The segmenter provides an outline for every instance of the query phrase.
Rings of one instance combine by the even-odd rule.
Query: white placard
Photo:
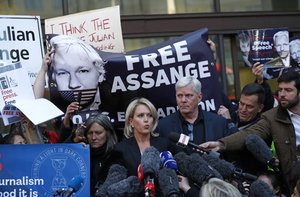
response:
[[[107,8],[94,10],[72,14],[60,17],[51,18],[45,20],[45,34],[60,34],[72,36],[77,37],[89,44],[93,46],[99,50],[110,52],[124,52],[124,47],[121,27],[119,6],[116,6]]]

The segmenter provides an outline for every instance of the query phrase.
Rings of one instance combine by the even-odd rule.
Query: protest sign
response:
[[[240,31],[238,34],[239,41],[243,59],[247,66],[252,67],[253,63],[259,62],[264,65],[265,70],[264,73],[264,77],[268,79],[279,77],[278,76],[281,70],[285,67],[290,67],[289,38],[289,34],[287,28],[268,28],[266,29],[253,29]]]
[[[116,6],[107,8],[94,10],[72,14],[60,17],[51,18],[45,20],[45,34],[56,34],[73,36],[78,38],[100,50],[112,52],[123,52],[124,50],[123,40],[121,27],[119,6]]]
[[[40,20],[40,16],[28,16],[0,15],[0,61],[3,61],[7,63],[12,63],[21,62],[23,66],[28,74],[31,84],[33,84],[36,78],[38,72],[42,63],[42,59],[44,54],[43,41]]]
[[[0,87],[1,91],[0,98],[0,108],[4,124],[7,125],[17,122],[21,120],[20,115],[21,111],[33,124],[37,125],[41,123],[49,120],[63,114],[64,113],[60,110],[52,103],[48,100],[43,98],[35,99],[32,87],[27,74],[26,70],[22,67],[21,62],[16,62],[18,63],[4,65],[0,63]]]
[[[25,145],[1,145],[0,154],[0,196],[23,197],[60,196],[62,195],[55,195],[63,191],[61,189],[67,189],[69,184],[75,179],[83,182],[79,185],[79,189],[73,196],[90,196],[90,171],[89,146],[84,147],[80,144],[47,144],[31,145],[27,144]]]
[[[78,57],[78,51],[88,48],[84,43],[76,44],[77,41],[67,39],[62,46],[56,45],[56,53],[63,52],[63,47],[68,48],[68,53],[64,55],[60,54],[55,54],[51,57],[59,58],[59,60],[55,59],[51,65],[52,70],[49,70],[49,78],[51,101],[64,111],[70,102],[82,99],[83,86],[87,86],[87,79],[96,78],[99,86],[94,93],[90,92],[95,89],[95,84],[90,84],[87,90],[94,98],[79,104],[86,110],[81,112],[81,114],[76,114],[74,119],[79,119],[84,121],[89,115],[88,107],[92,106],[91,102],[94,100],[99,103],[99,110],[110,117],[112,122],[121,126],[124,122],[125,111],[128,104],[134,97],[143,97],[147,98],[157,107],[158,113],[160,118],[175,112],[177,108],[175,94],[175,84],[180,77],[187,76],[193,76],[201,81],[202,85],[203,98],[200,104],[203,109],[209,111],[216,111],[221,104],[221,92],[218,75],[216,69],[213,55],[207,43],[208,35],[208,30],[205,28],[156,45],[129,52],[125,54],[108,53],[102,51],[98,51],[101,58],[95,56],[94,52],[90,53],[90,48],[88,55],[85,59],[85,68],[80,67],[82,70],[91,71],[96,68],[101,73],[96,76],[92,76],[80,75],[73,72],[80,59],[84,59],[84,57]],[[64,72],[56,72],[63,67],[55,61],[62,61],[63,56],[67,58],[64,61]],[[97,66],[88,66],[89,62],[98,62]],[[60,40],[61,44],[63,39],[53,37],[52,39]],[[100,99],[95,99],[98,94]],[[72,64],[70,59],[76,63]],[[68,64],[71,68],[66,68]]]

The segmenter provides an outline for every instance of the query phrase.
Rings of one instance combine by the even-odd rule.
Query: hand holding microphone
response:
[[[188,146],[202,153],[213,154],[216,156],[214,157],[219,157],[220,154],[218,152],[209,150],[207,149],[200,145],[195,144],[189,141],[190,137],[181,133],[181,134],[175,132],[171,132],[169,135],[169,139],[174,142],[179,146],[184,147]],[[218,143],[217,141],[216,143]]]

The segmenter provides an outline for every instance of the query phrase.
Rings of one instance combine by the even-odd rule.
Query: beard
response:
[[[290,109],[298,105],[299,103],[299,98],[297,95],[295,98],[289,101],[284,105],[280,104],[282,108],[283,107],[285,109]]]

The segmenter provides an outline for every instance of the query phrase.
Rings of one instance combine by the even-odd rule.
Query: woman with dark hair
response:
[[[91,179],[90,187],[91,187],[90,191],[91,195],[89,196],[94,196],[96,189],[96,184],[102,184],[105,180],[108,173],[109,167],[119,158],[114,154],[112,152],[113,148],[117,141],[117,138],[113,127],[108,117],[106,115],[100,114],[93,115],[88,118],[85,125],[80,128],[84,128],[84,135],[87,141],[90,146],[90,181]]]
[[[105,181],[109,168],[112,164],[117,158],[115,154],[111,154],[114,146],[117,142],[117,138],[113,127],[108,117],[102,114],[98,114],[89,117],[86,122],[84,132],[84,136],[86,137],[87,141],[90,146],[90,164],[91,196],[94,196],[95,192],[95,187],[96,183],[101,184]]]

